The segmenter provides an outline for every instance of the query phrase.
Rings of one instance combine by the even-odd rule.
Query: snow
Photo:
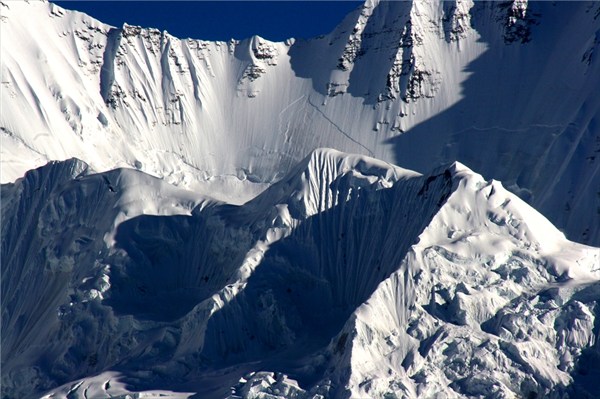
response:
[[[161,398],[170,399],[187,399],[193,396],[193,393],[176,392],[160,390],[156,390],[144,392],[133,392],[127,388],[126,384],[119,381],[118,374],[114,372],[105,372],[93,377],[89,377],[83,380],[72,382],[56,389],[50,394],[42,396],[41,399],[69,399],[81,394],[85,398],[99,398],[103,397],[110,398],[137,399],[157,399]]]
[[[372,158],[321,148],[297,164],[287,176],[244,205],[232,205],[175,187],[139,171],[123,169],[95,174],[80,160],[51,164],[29,173],[14,184],[2,186],[3,246],[3,295],[11,300],[3,303],[3,390],[14,396],[82,397],[91,393],[186,397],[194,392],[204,397],[344,397],[420,396],[437,393],[444,396],[479,395],[502,397],[570,393],[580,356],[595,344],[595,310],[598,297],[600,249],[570,242],[539,213],[493,180],[487,181],[459,163],[441,167],[424,176]],[[114,381],[110,393],[105,386],[107,380]]]
[[[131,26],[111,27],[85,15],[41,1],[3,3],[2,9],[2,182],[10,182],[49,160],[82,159],[99,171],[132,166],[184,188],[201,190],[205,183],[228,181],[227,191],[212,183],[220,199],[227,200],[229,189],[239,193],[237,203],[243,203],[286,174],[313,149],[327,147],[372,156],[424,173],[437,165],[459,161],[491,178],[502,181],[564,230],[572,240],[600,245],[598,203],[597,119],[600,104],[595,93],[600,74],[593,55],[597,40],[597,4],[580,2],[516,2],[508,6],[468,1],[444,2],[382,2],[370,0],[347,17],[332,33],[321,38],[273,43],[259,37],[221,42],[180,39],[154,29]]]
[[[343,334],[353,335],[350,384],[354,396],[381,397],[391,395],[412,397],[436,393],[444,397],[460,395],[483,395],[487,397],[523,397],[533,393],[546,397],[558,386],[567,386],[573,381],[568,373],[576,367],[571,354],[565,354],[563,326],[570,325],[576,341],[569,351],[580,352],[582,348],[594,343],[593,310],[596,302],[581,302],[575,298],[575,293],[597,283],[600,260],[600,250],[566,242],[564,236],[545,219],[495,181],[487,182],[460,165],[454,165],[454,175],[459,181],[455,190],[412,247],[397,272],[382,282],[367,302],[356,310],[356,319],[347,325]],[[565,291],[560,304],[547,291]],[[487,365],[480,359],[491,357]],[[573,306],[578,316],[571,314]]]
[[[102,397],[305,398],[386,397],[598,397],[598,300],[600,296],[600,249],[584,243],[599,245],[598,196],[598,65],[596,61],[598,4],[563,2],[383,2],[368,0],[328,35],[308,41],[270,42],[258,36],[222,43],[178,38],[151,28],[108,26],[83,14],[38,1],[1,3],[2,53],[1,127],[2,395],[9,397],[79,398]]]

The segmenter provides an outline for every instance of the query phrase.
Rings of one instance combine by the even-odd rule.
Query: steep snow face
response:
[[[595,345],[597,333],[596,321],[600,264],[600,250],[565,242],[563,235],[546,220],[495,181],[487,182],[460,165],[455,165],[452,171],[457,187],[412,247],[397,271],[381,283],[369,300],[357,310],[337,341],[343,338],[345,354],[340,356],[348,364],[350,389],[352,397],[434,397],[480,396],[489,397],[560,397],[566,392],[582,394],[586,389],[570,387],[579,357],[586,347]]]
[[[12,181],[50,160],[78,157],[100,171],[126,166],[134,167],[183,187],[205,190],[207,182],[217,198],[225,199],[232,188],[241,204],[284,175],[313,149],[323,146],[373,156],[423,172],[434,166],[459,160],[489,177],[502,180],[577,241],[600,244],[598,129],[600,71],[597,59],[599,4],[592,2],[475,2],[468,0],[437,2],[383,2],[369,0],[328,35],[308,41],[270,42],[259,37],[221,42],[174,38],[166,32],[126,25],[116,28],[45,2],[5,2],[0,5],[2,32],[2,116],[2,182]]]
[[[140,171],[122,169],[93,175],[81,160],[54,163],[31,172],[15,183],[2,186],[3,245],[2,262],[2,378],[3,394],[13,397],[77,397],[129,395],[186,397],[194,393],[206,398],[243,397],[343,397],[426,396],[526,396],[532,394],[597,393],[579,372],[597,373],[591,360],[596,353],[599,249],[568,242],[547,220],[495,181],[488,182],[458,163],[424,176],[372,158],[319,149],[292,168],[290,174],[241,207],[227,204],[173,187]]]
[[[114,241],[114,229],[124,221],[144,213],[163,215],[189,214],[195,206],[211,202],[197,195],[168,185],[157,179],[134,170],[117,170],[101,174],[90,174],[88,166],[79,160],[68,160],[28,172],[25,177],[12,184],[2,186],[2,333],[3,392],[25,398],[46,384],[44,373],[48,367],[59,378],[94,369],[99,353],[119,344],[114,334],[99,336],[103,329],[119,331],[123,328],[110,323],[112,310],[94,307],[95,303],[102,300],[110,286],[110,265],[106,261]],[[27,387],[22,394],[11,393],[16,387]],[[75,320],[72,315],[76,308],[81,317]]]

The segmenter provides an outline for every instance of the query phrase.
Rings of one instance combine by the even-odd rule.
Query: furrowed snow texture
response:
[[[225,42],[179,39],[155,29],[132,26],[111,27],[85,15],[43,2],[2,2],[1,137],[2,182],[11,182],[48,161],[78,157],[99,171],[131,166],[183,187],[207,192],[231,202],[231,187],[245,184],[236,203],[243,203],[271,182],[277,181],[313,149],[327,147],[376,157],[426,174],[434,166],[459,161],[490,178],[496,178],[545,215],[574,241],[600,246],[600,124],[600,64],[597,58],[600,33],[598,2],[474,2],[470,0],[381,2],[368,0],[329,34],[315,39],[275,43],[259,37]]]
[[[599,343],[600,249],[586,245],[600,245],[600,96],[599,43],[600,5],[596,2],[474,2],[469,0],[384,2],[368,0],[329,34],[312,40],[275,43],[259,37],[225,42],[179,39],[155,29],[131,26],[113,27],[47,2],[0,2],[1,56],[0,124],[1,208],[1,398],[197,397],[202,398],[418,398],[448,397],[533,398],[600,397]]]
[[[3,207],[2,286],[2,393],[7,397],[81,398],[135,395],[218,398],[460,397],[541,397],[599,393],[592,382],[597,374],[597,304],[600,292],[599,249],[570,242],[542,216],[496,181],[487,181],[457,162],[423,176],[375,159],[318,149],[255,199],[239,207],[201,197],[134,170],[124,169],[95,174],[80,160],[51,163],[2,188]]]

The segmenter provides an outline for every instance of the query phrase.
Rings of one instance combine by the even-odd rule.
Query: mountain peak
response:
[[[251,202],[260,206],[271,206],[276,203],[288,203],[289,210],[293,218],[304,219],[335,206],[349,190],[364,188],[370,190],[377,190],[391,187],[398,180],[419,176],[419,174],[371,157],[345,153],[329,148],[320,148],[314,150],[282,179],[270,187]]]
[[[2,195],[2,391],[9,397],[114,397],[174,394],[191,391],[201,397],[295,397],[299,399],[362,397],[598,397],[597,322],[600,293],[600,249],[570,242],[549,220],[575,238],[596,244],[600,238],[598,128],[600,74],[593,56],[598,40],[598,6],[576,2],[481,2],[458,0],[446,2],[367,1],[329,34],[314,39],[275,43],[256,36],[241,41],[217,42],[177,38],[155,29],[128,26],[117,29],[81,14],[42,3],[15,2],[2,4],[1,139]]]
[[[523,395],[530,377],[542,394],[569,382],[575,365],[567,358],[590,343],[594,299],[584,290],[598,282],[598,250],[568,242],[548,221],[495,181],[487,181],[458,162],[421,175],[372,158],[324,148],[313,151],[286,176],[253,200],[240,206],[216,203],[168,186],[165,182],[131,169],[81,176],[87,165],[76,160],[50,164],[36,173],[57,169],[64,177],[43,183],[44,196],[34,196],[22,191],[25,181],[3,186],[3,260],[3,291],[12,297],[17,312],[6,319],[11,331],[3,334],[3,354],[21,350],[23,331],[17,321],[35,309],[41,315],[30,327],[41,333],[27,336],[27,358],[43,359],[47,341],[58,355],[50,368],[38,362],[36,383],[62,395],[85,391],[109,395],[148,390],[137,370],[168,373],[151,387],[168,387],[184,367],[189,389],[208,395],[206,379],[223,371],[221,382],[242,396],[255,392],[318,394],[337,398],[346,388],[358,396],[400,395],[432,390],[449,393],[448,380],[463,394],[475,395],[494,381],[490,376],[484,385],[472,385],[473,372],[516,376],[517,382],[493,388],[505,394]],[[26,372],[16,360],[3,362],[3,386],[10,392],[27,395],[32,391],[13,382]],[[451,369],[460,355],[473,363],[481,354],[505,359],[501,370],[494,362],[475,368]],[[107,384],[105,377],[76,379],[118,367],[124,386]],[[87,353],[104,347],[83,370],[70,348],[82,348]],[[577,344],[562,345],[561,333],[589,337]],[[530,371],[518,365],[531,363],[529,348],[544,354]],[[546,309],[558,300],[573,302],[548,316]],[[75,324],[85,328],[86,334],[67,333]],[[541,334],[550,325],[554,334]],[[458,346],[466,351],[444,350]],[[505,328],[515,335],[506,338]],[[264,372],[248,375],[249,369]]]
[[[110,27],[82,14],[65,10],[43,3],[12,2],[5,14],[2,84],[4,153],[3,181],[14,181],[26,171],[52,159],[81,158],[99,171],[130,165],[189,189],[211,180],[251,175],[254,182],[267,183],[277,181],[317,146],[372,156],[422,172],[457,159],[490,177],[507,182],[572,236],[587,242],[597,242],[600,223],[592,223],[583,209],[597,209],[598,196],[583,194],[591,191],[571,181],[595,182],[594,132],[587,127],[598,109],[592,91],[597,63],[591,62],[596,35],[595,10],[582,3],[514,2],[366,2],[329,34],[313,40],[275,43],[256,37],[240,42],[211,42],[189,39],[181,40],[152,29]],[[546,80],[556,82],[563,95],[551,104],[535,99]],[[556,155],[567,143],[581,156],[569,158],[569,168],[543,162],[561,157]],[[509,53],[519,61],[500,71],[495,67]],[[586,204],[574,206],[574,200],[559,193],[572,192]],[[557,46],[576,49],[572,55],[562,56]],[[20,117],[22,109],[31,110],[28,118]],[[579,136],[573,126],[580,126],[586,133]],[[486,93],[498,93],[493,102]],[[517,38],[508,44],[507,33]],[[522,46],[520,37],[532,39]],[[554,155],[542,156],[549,147]],[[520,157],[525,148],[532,154]],[[586,179],[577,177],[583,169]]]

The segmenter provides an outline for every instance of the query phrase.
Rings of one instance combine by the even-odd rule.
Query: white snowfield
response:
[[[499,180],[549,218],[572,240],[600,246],[600,116],[599,2],[474,2],[470,0],[442,1],[367,1],[329,34],[315,39],[275,43],[259,37],[221,42],[177,38],[159,30],[133,26],[111,27],[81,13],[68,11],[50,3],[32,0],[0,2],[2,42],[0,102],[1,182],[11,182],[50,160],[81,159],[100,172],[119,167],[133,167],[187,189],[204,190],[210,182],[213,196],[229,201],[235,189],[240,204],[283,176],[313,149],[327,147],[372,156],[424,173],[437,165],[459,161],[488,177]]]
[[[328,35],[310,40],[274,43],[259,37],[224,42],[178,39],[157,30],[126,25],[118,29],[44,1],[0,1],[1,81],[0,93],[1,251],[1,398],[200,398],[204,399],[489,398],[600,398],[600,247],[600,220],[600,52],[600,2],[367,1]]]
[[[2,188],[2,315],[2,391],[9,398],[191,397],[218,398],[567,397],[593,397],[598,393],[597,320],[600,291],[600,249],[570,242],[550,222],[496,181],[487,181],[458,162],[424,176],[371,158],[324,149],[315,151],[255,199],[237,207],[174,187],[140,171],[122,169],[96,174],[78,159],[51,163]]]

